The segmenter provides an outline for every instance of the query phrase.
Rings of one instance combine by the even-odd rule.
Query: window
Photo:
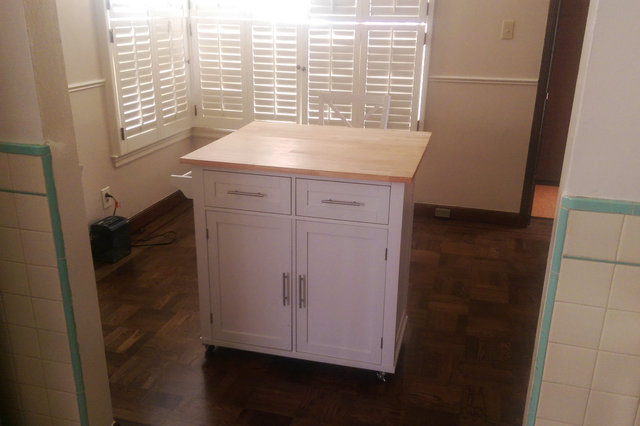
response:
[[[108,10],[112,60],[123,152],[129,152],[192,126],[234,130],[255,119],[299,123],[319,123],[318,93],[324,91],[335,91],[360,95],[367,93],[390,94],[391,100],[388,128],[415,129],[418,116],[428,5],[427,0],[192,0],[188,4],[182,0],[111,0]],[[346,114],[363,116],[367,106],[352,104]],[[363,125],[377,127],[375,120]]]
[[[188,63],[187,2],[182,0],[111,0],[108,9],[109,36],[118,116],[120,128],[120,154],[126,154],[191,127],[190,88]]]

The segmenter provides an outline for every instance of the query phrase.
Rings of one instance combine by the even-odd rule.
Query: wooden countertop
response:
[[[202,166],[220,167],[253,171],[283,172],[317,176],[407,183],[411,182],[422,159],[431,134],[427,132],[412,132],[400,130],[367,129],[332,126],[304,125],[255,121],[232,133],[182,157],[180,162]]]

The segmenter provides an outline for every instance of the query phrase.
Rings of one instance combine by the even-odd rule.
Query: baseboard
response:
[[[186,198],[181,191],[176,191],[130,218],[129,223],[131,234],[143,228],[148,224],[177,206],[185,200]]]
[[[449,218],[442,218],[442,220],[453,220],[477,222],[510,226],[520,226],[520,217],[518,213],[487,210],[437,205],[422,203],[415,203],[414,208],[414,217],[426,217],[431,218],[435,217],[436,208],[441,209],[448,209],[450,214]]]

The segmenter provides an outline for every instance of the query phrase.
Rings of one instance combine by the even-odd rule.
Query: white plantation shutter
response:
[[[233,130],[255,119],[260,120],[306,123],[320,123],[318,95],[323,92],[352,94],[354,102],[335,106],[356,126],[379,127],[380,114],[365,116],[372,106],[361,104],[367,94],[387,94],[391,97],[388,128],[415,129],[418,117],[428,6],[428,0],[191,0],[191,9],[186,11],[185,0],[110,0],[109,25],[113,34],[112,52],[119,113],[125,139],[124,150],[131,150],[190,125]],[[325,123],[342,125],[343,121],[326,110],[324,114]]]
[[[408,129],[415,128],[414,123],[418,120],[417,116],[422,47],[420,42],[424,39],[424,30],[420,28],[413,28],[405,26],[382,27],[368,28],[367,33],[365,89],[367,93],[389,94],[391,98],[388,122],[387,127],[391,129]],[[378,126],[376,122],[370,123],[365,122],[365,127]]]
[[[111,0],[108,13],[113,67],[121,136],[120,154],[131,152],[177,132],[190,127],[189,102],[189,83],[187,66],[188,56],[188,44],[185,20],[186,2],[179,0]]]
[[[298,122],[298,83],[297,55],[298,43],[297,26],[288,24],[264,24],[254,23],[252,27],[252,38],[251,43],[253,76],[253,93],[254,119],[261,120],[292,122]]]
[[[369,13],[369,17],[380,18],[384,17],[399,18],[416,18],[424,20],[425,15],[426,17],[427,0],[370,0]]]
[[[309,0],[309,12],[311,17],[328,17],[332,18],[341,17],[356,17],[358,13],[358,0]]]
[[[325,92],[356,93],[356,85],[355,81],[358,74],[357,64],[357,58],[359,47],[359,39],[357,30],[355,25],[320,25],[308,27],[308,123],[315,124],[319,123],[319,106],[318,93]],[[337,108],[348,120],[352,120],[353,104],[335,104]],[[325,122],[342,124],[342,119],[331,115],[329,110],[325,110]]]
[[[242,35],[242,21],[221,21],[214,18],[197,17],[194,24],[195,68],[196,93],[199,99],[197,103],[199,107],[197,119],[202,120],[217,120],[216,127],[229,128],[238,128],[245,120],[245,102],[246,92],[243,80]]]

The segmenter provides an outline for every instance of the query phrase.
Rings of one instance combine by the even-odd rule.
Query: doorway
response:
[[[578,72],[589,5],[589,0],[552,0],[550,3],[544,47],[528,156],[520,215],[522,225],[526,226],[532,217],[542,217],[553,218],[562,168]]]

